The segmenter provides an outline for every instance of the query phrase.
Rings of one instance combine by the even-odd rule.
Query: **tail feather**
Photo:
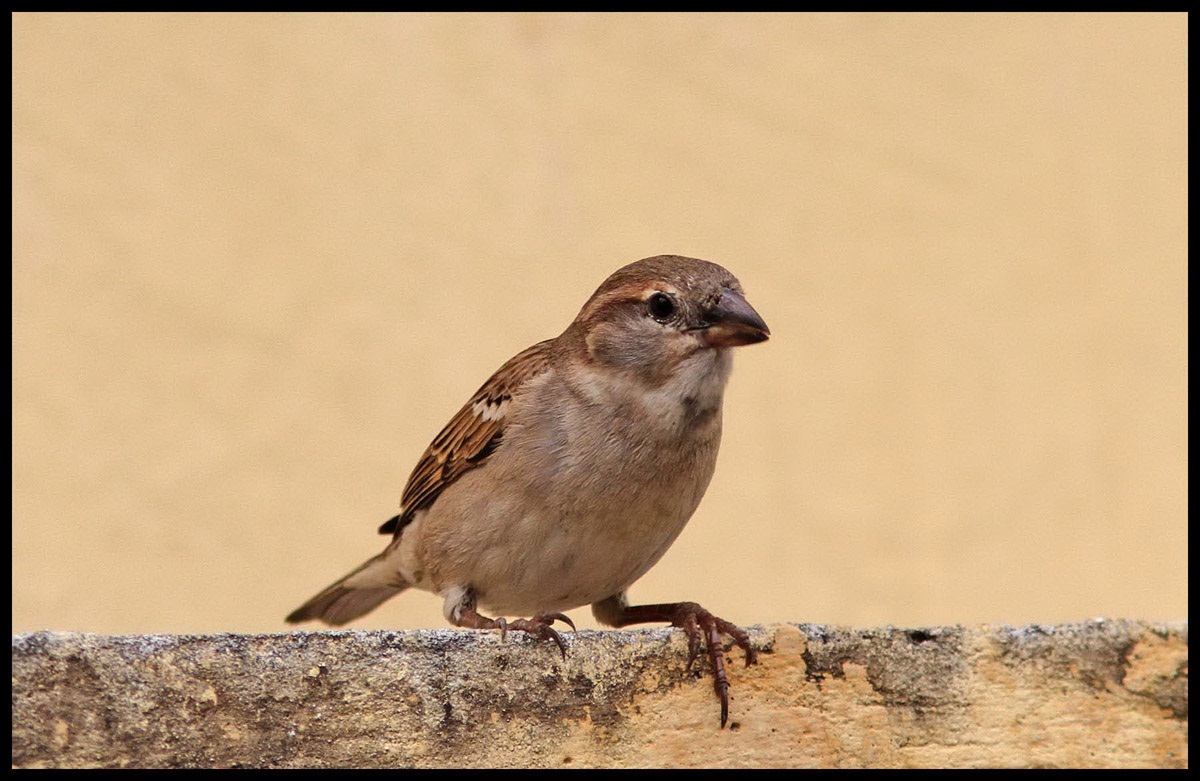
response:
[[[366,614],[383,602],[409,588],[409,584],[397,580],[398,576],[395,570],[384,564],[384,554],[380,554],[325,589],[287,616],[287,623],[297,623],[309,620],[319,620],[329,625],[339,626]]]

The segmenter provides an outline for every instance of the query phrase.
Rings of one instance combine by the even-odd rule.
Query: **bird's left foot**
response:
[[[600,608],[595,614],[603,621],[619,627],[639,623],[666,621],[684,631],[688,639],[689,655],[686,669],[690,670],[704,644],[713,672],[714,689],[721,703],[721,727],[724,728],[728,720],[729,701],[728,692],[730,687],[725,668],[725,649],[720,635],[728,635],[745,653],[746,666],[757,663],[757,655],[746,632],[730,622],[716,616],[695,602],[687,602],[634,606],[625,605],[622,597],[615,597],[598,604]]]
[[[745,666],[757,663],[757,655],[750,643],[749,636],[737,626],[714,615],[696,603],[685,602],[675,604],[675,615],[670,619],[672,625],[682,629],[688,637],[689,655],[686,669],[690,671],[698,655],[703,641],[712,668],[714,689],[721,702],[721,727],[725,728],[728,718],[728,693],[730,685],[725,670],[725,651],[720,635],[728,635],[745,653]]]

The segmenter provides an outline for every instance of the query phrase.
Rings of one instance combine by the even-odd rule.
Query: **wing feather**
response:
[[[554,340],[546,340],[530,347],[506,362],[467,402],[434,439],[410,476],[402,494],[401,513],[382,525],[378,532],[398,536],[417,511],[429,507],[446,488],[465,472],[481,465],[501,446],[510,401],[521,386],[547,369],[550,347]]]

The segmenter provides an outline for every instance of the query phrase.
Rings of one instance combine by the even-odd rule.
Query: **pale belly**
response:
[[[465,472],[435,502],[408,540],[403,542],[404,578],[415,586],[445,595],[473,592],[480,607],[501,615],[525,616],[544,611],[563,611],[600,601],[624,590],[656,564],[685,526],[703,496],[713,472],[720,440],[720,396],[729,362],[717,356],[696,365],[692,393],[670,387],[643,405],[601,405],[605,413],[598,412],[594,382],[586,393],[566,394],[548,385],[533,388],[526,409],[555,409],[555,415],[523,416],[517,410],[506,426],[501,447],[482,469]],[[705,403],[686,404],[677,400],[695,395]]]
[[[564,611],[597,602],[626,589],[657,563],[685,526],[690,514],[673,517],[634,517],[614,507],[611,513],[590,517],[577,517],[548,531],[532,529],[539,525],[522,517],[511,526],[512,539],[521,541],[515,560],[513,553],[485,551],[474,569],[470,586],[483,606],[501,615],[528,615],[543,611]]]
[[[423,565],[404,574],[417,587],[443,594],[456,589],[470,589],[481,608],[499,615],[526,616],[545,611],[564,611],[591,604],[625,590],[659,561],[690,519],[707,486],[715,459],[715,447],[712,453],[690,454],[703,458],[698,469],[695,464],[641,467],[637,479],[597,470],[593,477],[599,486],[621,485],[624,491],[607,491],[596,485],[580,486],[580,475],[560,474],[553,482],[555,489],[547,492],[545,482],[527,488],[518,480],[490,483],[491,493],[472,490],[471,482],[484,479],[482,473],[465,473],[461,491],[447,492],[422,520],[415,559]]]

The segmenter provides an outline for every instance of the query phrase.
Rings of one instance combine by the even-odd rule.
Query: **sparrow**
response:
[[[598,623],[614,627],[663,621],[687,633],[690,670],[703,641],[711,664],[723,729],[728,719],[728,689],[721,635],[728,635],[745,653],[747,666],[756,661],[746,632],[693,602],[629,605],[628,588],[662,558],[695,511],[713,475],[721,436],[723,395],[731,370],[731,348],[768,340],[769,327],[747,301],[739,281],[721,265],[683,256],[661,255],[630,263],[607,277],[560,336],[532,345],[501,366],[440,431],[421,457],[403,489],[400,513],[378,528],[392,539],[384,550],[309,600],[285,618],[291,624],[315,619],[336,627],[357,618],[410,587],[441,595],[447,622],[458,627],[521,632],[556,643],[565,658],[567,649],[553,622],[575,625],[563,612],[589,604]]]

